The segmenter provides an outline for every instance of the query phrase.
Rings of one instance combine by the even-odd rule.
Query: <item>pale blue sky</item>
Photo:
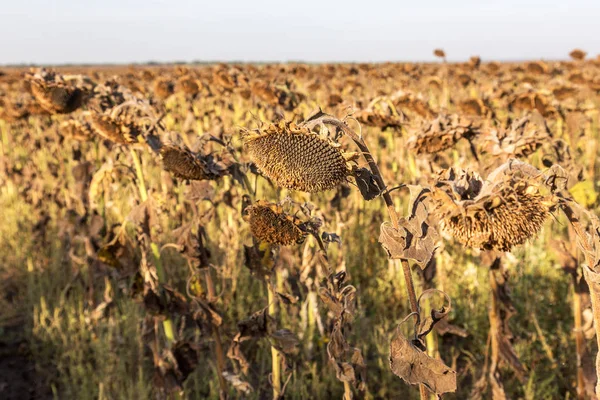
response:
[[[335,2],[322,0],[285,1],[263,0],[179,1],[148,0],[3,0],[0,9],[0,64],[17,63],[122,63],[151,61],[231,60],[250,61],[433,61],[432,49],[442,47],[450,60],[464,60],[477,53],[485,60],[564,59],[573,47],[582,47],[592,58],[600,53],[600,0],[432,0],[392,1],[372,0]]]

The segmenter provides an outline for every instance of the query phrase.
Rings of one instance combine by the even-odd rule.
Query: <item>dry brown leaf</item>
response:
[[[432,358],[418,348],[403,336],[399,329],[398,329],[390,344],[390,365],[393,372],[408,383],[413,385],[422,384],[435,393],[440,394],[451,392],[455,392],[457,388],[456,377],[456,372],[447,367],[441,360]]]
[[[381,226],[379,241],[387,252],[390,259],[414,259],[423,270],[431,259],[437,247],[438,235],[437,231],[431,226],[427,224],[428,211],[424,203],[424,196],[429,191],[418,186],[409,186],[411,193],[411,199],[409,207],[410,213],[408,218],[401,218],[399,221],[399,229],[395,229],[390,222],[384,222]]]

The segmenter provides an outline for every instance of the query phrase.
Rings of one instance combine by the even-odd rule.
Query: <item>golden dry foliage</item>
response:
[[[453,168],[443,171],[437,179],[433,193],[437,204],[437,209],[441,216],[443,229],[465,246],[488,250],[510,251],[512,247],[524,243],[538,233],[547,217],[551,206],[551,198],[541,192],[538,183],[519,168],[519,162],[511,160],[497,169],[484,181],[476,174]]]
[[[308,233],[303,229],[303,225],[299,219],[284,212],[281,206],[276,204],[261,200],[245,209],[245,219],[249,224],[252,235],[261,242],[265,242],[270,244],[287,245],[299,244],[303,243]]]
[[[90,125],[93,131],[104,138],[121,145],[128,145],[133,143],[137,140],[137,136],[141,134],[141,128],[134,121],[127,117],[113,117],[108,115],[95,113],[91,115],[90,121]]]
[[[424,120],[421,127],[415,131],[413,135],[409,140],[409,147],[414,150],[418,154],[431,154],[448,149],[456,144],[461,138],[465,138],[469,139],[478,134],[480,128],[479,124],[465,117],[455,114],[451,115],[441,114],[431,122]]]
[[[278,125],[270,124],[265,128],[257,131],[244,131],[244,138],[245,148],[250,157],[265,175],[279,186],[290,189],[308,192],[317,192],[332,189],[344,181],[349,172],[344,152],[336,145],[305,128],[300,127],[295,124],[282,121]]]
[[[215,179],[220,175],[216,172],[211,170],[207,162],[198,157],[188,149],[184,147],[180,147],[172,145],[165,145],[160,149],[160,153],[163,164],[163,168],[178,178],[189,180],[202,180]]]

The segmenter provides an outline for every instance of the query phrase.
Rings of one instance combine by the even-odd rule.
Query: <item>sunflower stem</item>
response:
[[[215,349],[217,360],[217,371],[220,389],[220,398],[223,399],[227,397],[227,385],[223,373],[225,370],[225,355],[222,343],[220,328],[213,323],[211,323],[213,336],[215,343]],[[209,269],[204,267],[204,276],[207,288],[209,302],[213,302],[217,298],[215,286]],[[206,262],[207,258],[206,251],[203,247],[202,251],[203,253],[203,258]]]
[[[340,129],[353,140],[361,152],[368,164],[372,174],[378,181],[381,188],[384,188],[382,194],[393,228],[399,230],[399,219],[395,209],[394,204],[389,191],[386,186],[378,165],[371,153],[369,148],[360,135],[359,135],[344,122],[332,116],[319,112],[303,124],[309,129],[320,124],[328,124],[336,127]],[[413,279],[408,260],[401,259],[411,312],[419,315],[419,309]],[[427,389],[421,384],[419,386],[421,399],[424,400],[428,399]]]
[[[148,194],[146,186],[142,167],[139,156],[134,148],[130,148],[130,152],[134,163],[136,174],[138,188],[141,200],[144,202],[148,200]],[[157,244],[150,239],[150,247],[157,273],[157,276],[160,283],[166,283],[166,276],[160,256],[160,250]],[[175,335],[172,320],[168,318],[163,321],[163,327],[167,341],[170,344],[175,341]]]
[[[271,346],[272,364],[272,376],[273,398],[275,400],[281,398],[281,361],[278,350],[273,346]],[[277,311],[276,298],[275,288],[271,281],[271,276],[267,282],[268,290],[268,312],[271,317],[276,318]],[[273,273],[276,277],[276,272],[274,269]]]

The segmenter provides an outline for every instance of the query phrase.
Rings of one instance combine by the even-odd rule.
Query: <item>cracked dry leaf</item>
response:
[[[426,353],[420,350],[413,344],[403,336],[399,329],[396,334],[392,339],[390,346],[390,365],[393,372],[408,383],[413,385],[422,384],[435,393],[440,394],[451,392],[455,392],[457,388],[456,377],[456,372],[452,370],[443,363],[443,361],[429,357]]]
[[[424,195],[429,191],[418,186],[409,186],[411,193],[411,200],[409,206],[410,214],[408,218],[401,218],[399,221],[399,229],[395,229],[390,222],[384,222],[381,226],[379,241],[387,252],[390,259],[413,259],[423,269],[427,266],[437,248],[438,234],[436,230],[426,222],[428,216],[428,212],[424,202]]]

